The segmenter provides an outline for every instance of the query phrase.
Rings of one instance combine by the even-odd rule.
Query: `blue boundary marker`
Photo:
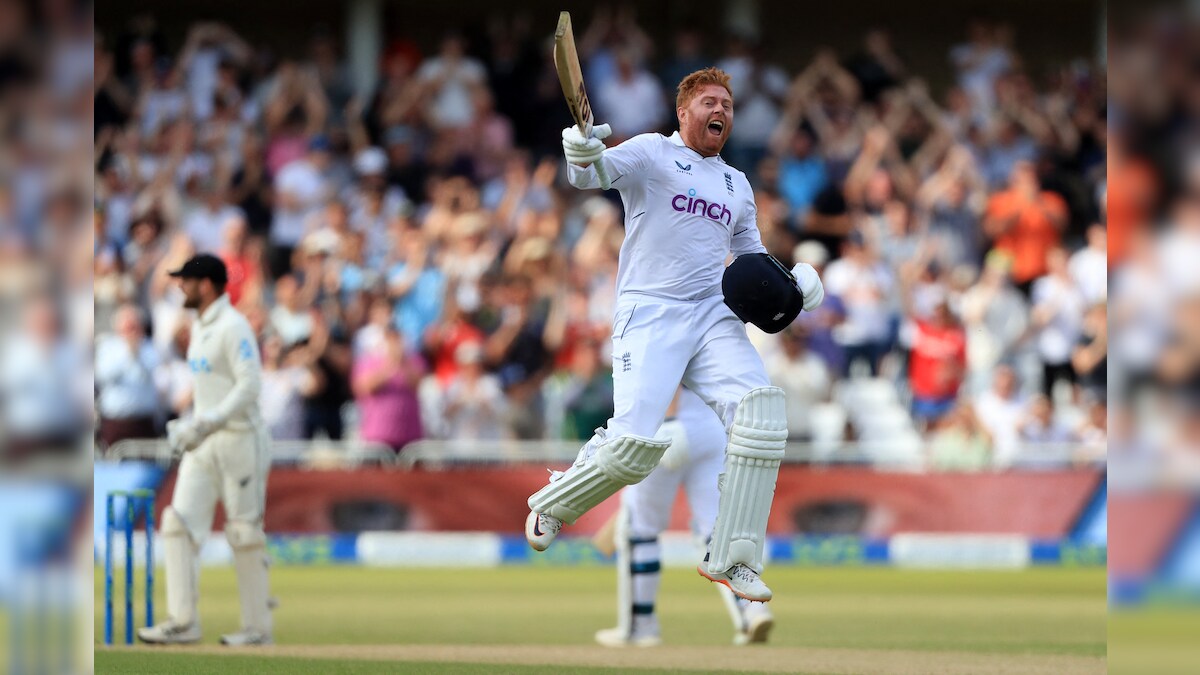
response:
[[[1107,547],[1069,539],[1060,540],[1034,540],[1030,542],[1030,563],[1037,566],[1088,567],[1097,566],[1101,567],[1107,565]]]
[[[1091,497],[1073,525],[1068,537],[1076,541],[1084,539],[1098,518],[1106,515],[1107,507],[1107,478],[1106,473],[1099,482]]]
[[[268,552],[275,563],[286,565],[334,564],[357,564],[359,560],[357,549],[358,534],[353,533],[341,533],[326,535],[268,535]]]
[[[1191,513],[1184,521],[1171,545],[1165,553],[1156,570],[1155,576],[1169,583],[1185,581],[1186,574],[1184,568],[1190,564],[1194,565],[1197,561],[1195,557],[1200,547],[1200,501],[1195,501],[1191,507]]]
[[[1182,606],[1193,608],[1200,603],[1200,588],[1185,571],[1187,566],[1196,564],[1193,557],[1200,546],[1200,501],[1192,503],[1190,511],[1164,553],[1151,572],[1145,575],[1127,576],[1110,576],[1108,583],[1108,598],[1111,606],[1119,608],[1151,604],[1158,606]]]

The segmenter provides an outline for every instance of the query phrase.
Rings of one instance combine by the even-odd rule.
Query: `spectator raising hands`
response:
[[[474,101],[476,92],[485,85],[486,71],[480,62],[466,54],[466,42],[460,34],[449,34],[443,38],[438,54],[423,63],[415,74],[425,91],[423,98],[427,101],[425,115],[430,125],[435,128],[459,129],[470,126],[475,121],[476,109]]]

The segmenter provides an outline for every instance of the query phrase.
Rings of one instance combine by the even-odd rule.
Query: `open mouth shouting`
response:
[[[720,137],[723,133],[726,124],[723,120],[715,119],[708,122],[707,129],[708,133],[716,137]]]

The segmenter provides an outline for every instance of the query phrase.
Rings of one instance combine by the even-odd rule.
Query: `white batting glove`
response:
[[[803,296],[803,310],[811,312],[820,306],[824,299],[824,292],[823,285],[818,274],[811,264],[804,263],[797,263],[791,271],[798,284]]]
[[[167,429],[168,443],[173,455],[177,457],[198,447],[212,431],[212,424],[201,417],[194,417],[183,420],[173,420],[167,423]]]
[[[198,430],[186,420],[170,420],[166,426],[168,444],[173,457],[177,458],[198,446],[201,440]]]
[[[611,127],[607,124],[593,126],[593,136],[587,139],[581,134],[577,126],[566,127],[562,132],[562,143],[565,157],[568,162],[580,166],[584,166],[598,162],[602,156],[606,147],[601,140],[611,135]]]

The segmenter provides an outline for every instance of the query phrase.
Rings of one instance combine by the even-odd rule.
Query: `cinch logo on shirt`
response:
[[[701,198],[696,198],[696,189],[688,189],[688,195],[678,194],[672,198],[671,203],[674,210],[703,216],[718,222],[730,224],[732,215],[728,208],[723,204],[715,202],[710,202]]]

